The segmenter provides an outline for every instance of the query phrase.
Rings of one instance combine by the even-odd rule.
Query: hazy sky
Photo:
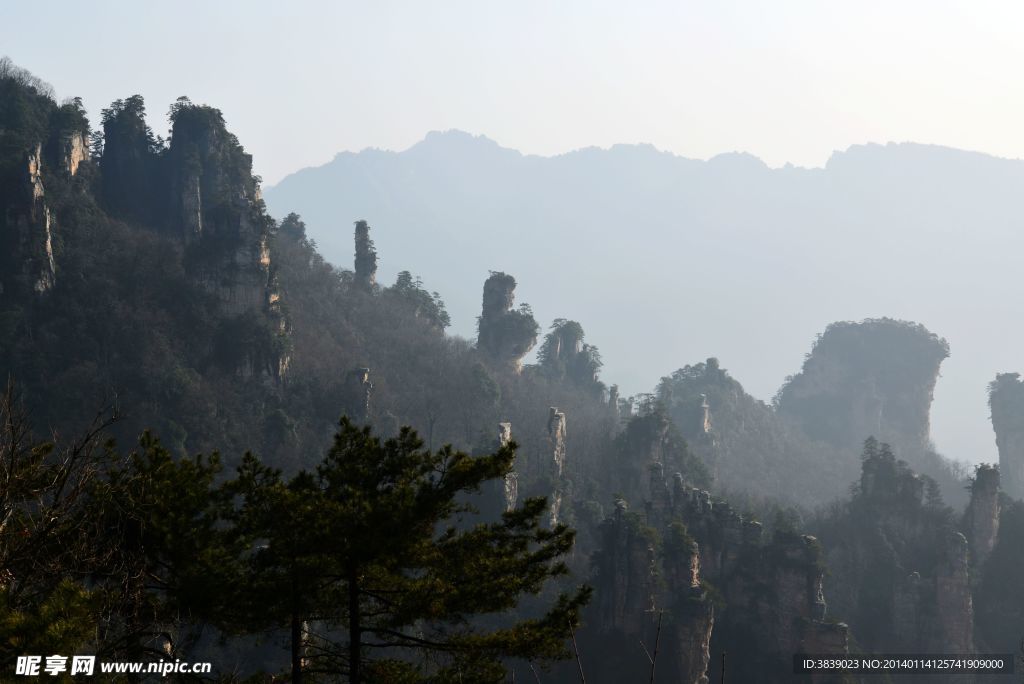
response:
[[[268,184],[301,167],[322,164],[339,151],[376,147],[404,150],[431,129],[457,128],[485,135],[524,152],[554,154],[585,146],[641,141],[690,157],[705,158],[724,151],[747,150],[773,165],[821,166],[833,150],[868,141],[916,140],[1024,158],[1024,88],[1019,87],[1024,56],[1024,4],[1017,2],[942,2],[938,0],[823,2],[816,0],[669,2],[542,1],[274,2],[6,2],[0,23],[0,51],[54,85],[60,96],[82,95],[93,117],[113,99],[143,93],[156,131],[165,133],[167,107],[179,94],[221,108]]]

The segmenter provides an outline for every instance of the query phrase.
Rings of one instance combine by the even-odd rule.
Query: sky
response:
[[[833,151],[864,142],[911,141],[940,144],[1014,158],[1024,157],[1024,88],[1018,87],[1024,54],[1024,3],[923,0],[835,2],[807,0],[673,2],[656,0],[635,3],[588,0],[303,2],[223,1],[98,2],[6,2],[0,24],[0,52],[54,85],[59,97],[81,96],[94,119],[112,100],[138,93],[146,98],[154,130],[165,134],[167,107],[180,95],[218,107],[255,160],[255,169],[269,185],[298,169],[328,162],[336,153],[374,147],[401,151],[432,130],[459,129],[486,136],[526,153],[554,155],[582,147],[644,142],[680,155],[705,159],[723,152],[746,150],[774,166],[822,166]]]

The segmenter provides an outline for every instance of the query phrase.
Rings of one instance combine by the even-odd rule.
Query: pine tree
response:
[[[305,672],[346,673],[348,681],[441,681],[460,676],[466,681],[502,681],[504,658],[553,659],[567,656],[565,641],[590,593],[586,587],[560,596],[535,618],[509,618],[524,596],[538,594],[549,579],[568,573],[563,558],[571,549],[575,533],[562,524],[547,530],[540,525],[546,505],[544,498],[531,499],[493,524],[475,523],[466,495],[479,490],[482,483],[505,475],[512,466],[516,446],[509,445],[488,456],[473,457],[446,446],[432,453],[412,429],[404,427],[397,437],[383,440],[344,418],[330,450],[314,473],[303,471],[287,482],[252,459],[243,464],[238,481],[243,502],[239,519],[247,521],[251,533],[266,540],[252,556],[254,601],[269,601],[278,622],[292,625],[292,682],[300,682]]]

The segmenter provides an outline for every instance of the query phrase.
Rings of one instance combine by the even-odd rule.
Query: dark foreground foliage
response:
[[[15,657],[27,653],[96,653],[100,658],[142,661],[191,659],[204,652],[203,631],[289,644],[279,659],[263,657],[269,673],[289,671],[290,681],[503,681],[508,659],[545,662],[568,657],[567,640],[590,593],[587,588],[559,594],[532,617],[515,617],[522,597],[539,594],[550,579],[569,573],[564,561],[575,535],[566,525],[542,526],[546,500],[533,497],[494,520],[483,522],[463,497],[509,472],[516,453],[514,442],[489,455],[473,457],[447,446],[431,452],[411,428],[386,441],[343,418],[333,445],[315,469],[286,478],[250,453],[228,478],[217,455],[176,460],[152,434],[143,434],[136,449],[125,457],[104,435],[111,414],[78,440],[64,443],[35,440],[11,388],[0,401],[0,471],[4,477],[0,513],[0,670],[12,672]]]

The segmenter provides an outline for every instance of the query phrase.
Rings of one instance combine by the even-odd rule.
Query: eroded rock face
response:
[[[551,455],[549,468],[555,488],[551,498],[550,515],[550,526],[553,527],[558,524],[563,496],[562,487],[562,478],[566,454],[566,415],[555,407],[550,407],[547,425],[548,445]]]
[[[56,268],[53,249],[53,219],[51,211],[47,203],[43,180],[43,150],[40,142],[24,154],[23,171],[5,211],[6,231],[2,238],[10,253],[4,256],[10,260],[11,272],[0,275],[1,290],[28,291],[38,294],[46,292],[54,286],[56,278]]]
[[[969,653],[974,652],[973,625],[973,606],[970,577],[968,545],[967,539],[960,532],[949,532],[940,565],[935,580],[936,620],[930,622],[924,636],[925,650],[929,652]]]
[[[83,190],[83,185],[70,183],[82,164],[90,158],[87,140],[88,122],[79,99],[58,106],[42,86],[14,67],[0,76],[0,101],[12,104],[0,113],[0,229],[0,295],[15,297],[28,306],[35,297],[50,291],[57,282],[59,259],[58,211],[61,205],[55,200],[66,197],[69,190]]]
[[[949,354],[948,344],[918,324],[882,318],[860,322],[834,323],[818,338],[800,373],[793,377],[780,392],[777,405],[779,412],[794,419],[808,436],[842,447],[857,448],[869,435],[891,444],[912,463],[928,449],[930,429],[929,413],[940,364]]]
[[[706,598],[706,594],[698,589],[694,589],[679,596],[673,609],[674,620],[666,637],[675,647],[672,654],[679,682],[698,684],[707,684],[710,658],[710,645],[714,624],[714,604]]]
[[[621,500],[616,503],[615,513],[601,526],[602,551],[596,563],[599,578],[598,605],[599,623],[603,629],[621,631],[627,634],[638,635],[645,633],[655,606],[656,574],[654,538],[642,524],[640,518],[629,513],[627,505]]]
[[[650,645],[657,639],[660,645],[659,670],[667,680],[696,684],[707,683],[711,639],[714,622],[714,606],[701,586],[700,565],[697,544],[687,537],[680,525],[666,531],[667,539],[662,553],[656,552],[654,530],[644,525],[641,517],[628,512],[625,502],[620,500],[613,515],[601,524],[602,541],[601,550],[595,558],[598,623],[613,641],[643,642]],[[608,681],[607,677],[597,676],[598,681]]]
[[[973,629],[973,604],[971,592],[967,540],[961,533],[949,531],[939,552],[939,563],[933,574],[924,576],[916,571],[894,582],[892,610],[893,624],[891,645],[895,649],[909,652],[958,653],[972,653],[974,648]]]
[[[504,511],[512,511],[516,506],[518,498],[518,475],[513,468],[504,478]],[[512,440],[512,425],[508,422],[503,422],[498,424],[498,441],[500,447],[506,447]]]
[[[251,311],[264,312],[270,305],[269,219],[264,215],[257,185],[252,174],[252,159],[226,129],[220,112],[212,108],[188,104],[178,107],[173,115],[171,144],[167,155],[174,199],[170,204],[177,209],[172,228],[190,248],[190,264],[199,279],[220,298],[228,313],[236,315]]]
[[[761,523],[745,519],[724,502],[714,501],[708,492],[690,487],[677,478],[673,488],[673,514],[684,521],[700,548],[700,564],[706,576],[722,593],[727,606],[717,622],[726,635],[741,630],[753,635],[758,643],[758,651],[776,657],[764,665],[774,671],[784,671],[786,658],[798,652],[845,653],[848,647],[848,629],[844,624],[826,622],[826,606],[823,589],[824,567],[820,545],[815,537],[777,530],[772,539],[764,541]]]
[[[546,336],[538,354],[539,365],[550,377],[569,380],[579,386],[586,388],[598,388],[598,373],[601,366],[600,356],[596,348],[584,342],[585,334],[581,325],[575,321],[563,319],[556,319],[553,324],[551,330]]]
[[[625,502],[618,502],[615,514],[603,523],[601,549],[595,557],[595,584],[600,624],[608,626],[616,640],[651,639],[661,612],[672,617],[663,626],[661,643],[672,681],[706,682],[720,664],[709,657],[712,652],[744,650],[745,655],[730,661],[729,674],[738,681],[789,681],[794,653],[805,652],[841,654],[848,652],[849,630],[845,624],[827,620],[823,584],[825,568],[820,545],[815,537],[779,530],[766,540],[761,523],[740,516],[726,502],[713,499],[709,492],[688,485],[679,473],[666,480],[663,464],[656,459],[648,464],[649,483],[645,517],[628,512]],[[716,611],[704,588],[705,581],[713,585],[724,601],[724,610]]]
[[[509,368],[517,372],[521,370],[522,359],[536,344],[539,328],[528,307],[512,308],[516,283],[512,276],[496,271],[485,281],[483,295],[482,310],[479,322],[477,347],[497,365]]]
[[[23,223],[19,225],[24,253],[28,258],[25,267],[27,271],[26,275],[34,290],[38,293],[45,292],[53,287],[56,271],[54,260],[52,240],[52,216],[49,208],[46,204],[42,176],[43,159],[41,145],[37,144],[36,148],[28,157],[28,179],[31,190],[31,203],[28,213],[22,216]]]
[[[983,464],[977,468],[971,487],[971,496],[965,516],[964,529],[967,535],[974,567],[981,568],[994,548],[998,538],[1001,509],[1000,500],[1000,471],[991,465]]]
[[[88,141],[85,132],[81,131],[64,132],[60,138],[60,157],[62,170],[70,177],[74,177],[78,172],[80,165],[90,159]]]
[[[346,400],[347,414],[352,421],[359,423],[367,421],[370,415],[370,407],[373,385],[370,379],[370,368],[357,368],[350,371],[346,380],[347,394]]]
[[[1024,385],[1018,373],[1005,373],[997,375],[996,379],[989,386],[989,400],[992,422],[999,454],[999,474],[1003,491],[1010,496],[1016,499],[1024,498]]]
[[[282,307],[280,293],[273,274],[270,250],[272,220],[265,214],[257,180],[252,174],[252,159],[227,129],[220,111],[180,100],[172,109],[172,138],[165,160],[170,187],[160,192],[170,194],[164,205],[171,208],[164,227],[185,242],[188,269],[200,284],[217,296],[225,313],[233,317],[251,316],[260,319],[272,338],[260,349],[241,350],[243,367],[252,366],[251,373],[281,382],[286,376],[291,362],[287,350],[289,326]]]

